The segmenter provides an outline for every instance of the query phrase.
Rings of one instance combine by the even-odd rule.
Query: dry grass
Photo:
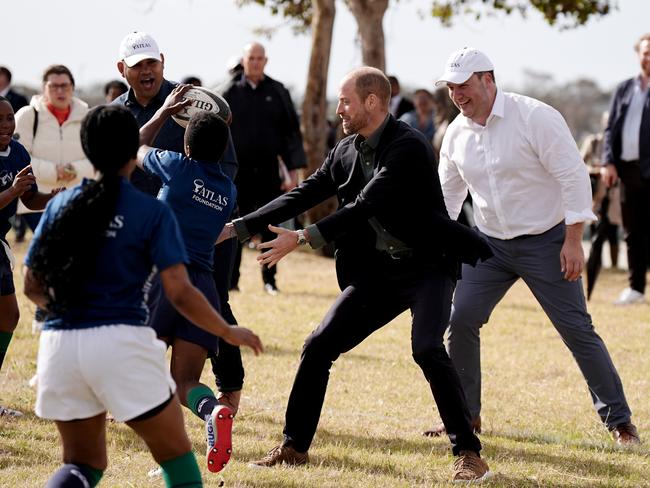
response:
[[[419,433],[437,419],[424,378],[410,356],[408,317],[406,313],[338,361],[334,367],[318,433],[310,453],[313,462],[308,468],[259,470],[247,467],[246,462],[260,456],[280,439],[286,402],[304,337],[315,327],[338,292],[332,262],[307,252],[289,256],[280,266],[278,285],[283,292],[275,298],[264,294],[252,251],[244,255],[242,291],[233,295],[231,303],[240,322],[260,332],[268,352],[258,359],[245,352],[247,374],[244,396],[235,427],[235,457],[221,477],[203,471],[207,486],[256,487],[396,487],[445,486],[450,478],[452,460],[446,439],[425,439]],[[646,446],[624,451],[615,448],[594,412],[587,390],[573,359],[528,290],[519,282],[496,310],[483,335],[484,409],[484,453],[496,475],[486,486],[531,487],[629,487],[650,486],[650,451]],[[635,420],[643,436],[650,428],[648,357],[650,340],[649,305],[620,309],[610,305],[617,292],[626,285],[624,272],[604,272],[590,306],[595,325],[605,340],[622,377]],[[0,487],[42,487],[59,462],[60,449],[54,426],[28,413],[24,419],[0,419]],[[31,412],[35,393],[26,384],[35,371],[37,339],[29,332],[33,307],[20,295],[22,318],[0,377],[0,398],[5,405]],[[142,442],[123,425],[110,425],[108,434],[110,465],[101,484],[107,487],[163,486],[162,480],[148,480],[147,471],[155,466]],[[200,460],[204,451],[201,421],[188,414],[185,419]],[[16,245],[16,254],[21,258],[26,246]],[[21,277],[16,277],[17,289],[21,290]],[[207,373],[204,381],[214,384]]]

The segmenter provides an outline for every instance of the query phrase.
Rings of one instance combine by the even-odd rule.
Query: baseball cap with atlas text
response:
[[[144,32],[135,31],[126,35],[121,42],[119,52],[119,60],[123,60],[129,68],[134,66],[141,61],[147,59],[152,59],[161,60],[160,51],[156,42],[151,35]]]
[[[474,73],[494,70],[493,64],[490,60],[483,52],[471,47],[465,47],[452,53],[447,61],[443,75],[435,82],[436,87],[446,83],[451,83],[458,84],[466,82]]]

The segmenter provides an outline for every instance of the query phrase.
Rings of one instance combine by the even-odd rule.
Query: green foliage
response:
[[[485,16],[493,15],[497,12],[502,12],[508,15],[517,10],[524,18],[531,8],[541,12],[545,20],[551,25],[557,25],[563,29],[576,27],[585,24],[592,16],[601,17],[607,15],[616,5],[616,0],[433,0],[431,11],[432,16],[439,19],[443,26],[451,26],[454,17],[458,15],[473,15],[477,20]]]
[[[263,7],[268,7],[273,15],[280,15],[292,23],[295,30],[302,32],[308,29],[311,24],[313,13],[313,6],[311,0],[235,0],[239,6],[253,4],[257,4]]]
[[[432,0],[430,12],[433,17],[438,19],[446,27],[452,26],[454,16],[463,15],[469,15],[478,20],[486,16],[492,16],[500,12],[510,15],[517,10],[524,18],[531,9],[539,11],[550,25],[558,26],[562,29],[572,28],[586,24],[589,19],[606,15],[617,6],[617,0]],[[256,4],[267,8],[275,15],[280,15],[292,24],[295,30],[302,32],[306,31],[310,26],[313,14],[313,0],[234,0],[240,5]]]

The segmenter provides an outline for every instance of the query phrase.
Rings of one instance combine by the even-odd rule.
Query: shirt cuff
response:
[[[318,228],[315,224],[313,224],[306,227],[304,230],[308,232],[310,239],[309,243],[312,249],[318,249],[324,247],[327,243],[320,232]]]
[[[580,212],[576,212],[568,210],[565,211],[565,224],[570,225],[582,222],[589,221],[597,221],[598,217],[594,214],[591,208],[586,208]]]
[[[234,228],[237,234],[239,241],[243,243],[249,240],[251,236],[242,218],[239,218],[232,221]]]

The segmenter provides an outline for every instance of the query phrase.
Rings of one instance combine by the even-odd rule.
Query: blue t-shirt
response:
[[[177,218],[189,257],[190,263],[211,271],[213,267],[214,245],[225,224],[229,221],[235,205],[236,191],[234,184],[222,171],[217,163],[194,160],[176,152],[152,149],[145,156],[143,166],[146,171],[159,177],[163,183],[158,198],[168,204]]]
[[[188,262],[187,256],[176,220],[168,207],[136,189],[124,178],[121,184],[115,215],[106,232],[106,239],[96,252],[96,267],[89,272],[82,286],[85,295],[82,306],[71,309],[61,316],[50,316],[44,325],[44,329],[79,329],[114,324],[145,325],[148,317],[148,310],[146,306],[146,293],[153,266],[161,271],[173,265]],[[81,184],[57,195],[49,202],[37,228],[24,262],[29,266],[34,246],[39,240],[44,229],[81,190],[90,181],[85,179]]]
[[[12,140],[7,148],[4,152],[0,152],[0,193],[11,187],[18,172],[30,164],[31,159],[28,152],[19,142]],[[6,235],[11,227],[9,220],[16,213],[18,202],[18,197],[0,210],[0,239],[6,240]],[[37,191],[37,186],[33,185],[30,191]]]

